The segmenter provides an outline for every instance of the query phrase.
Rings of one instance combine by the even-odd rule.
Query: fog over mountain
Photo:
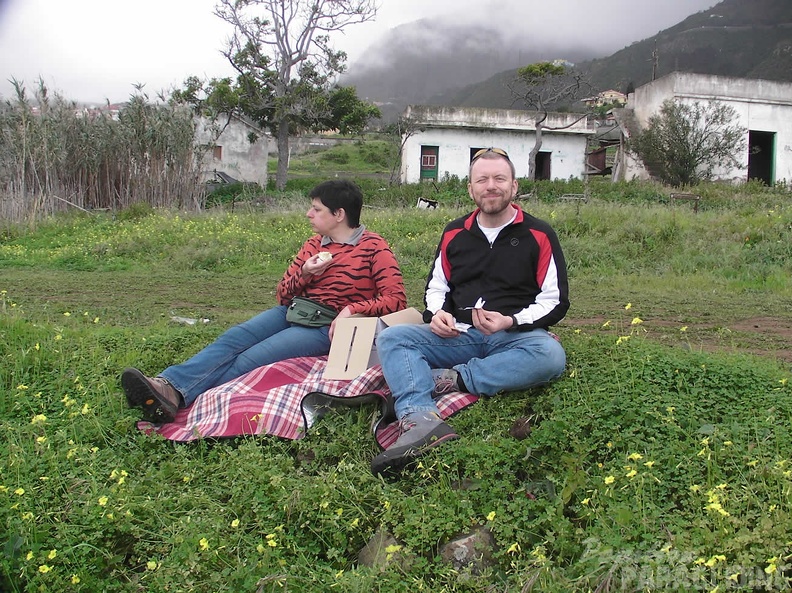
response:
[[[504,33],[495,28],[472,27],[464,24],[447,24],[425,19],[397,27],[371,45],[365,56],[351,66],[348,74],[341,79],[342,84],[356,86],[359,96],[379,101],[404,102],[422,102],[442,91],[458,88],[486,79],[496,72],[542,60],[561,58],[576,61],[596,57],[603,50],[584,40],[554,39],[544,41],[529,35],[515,36],[504,43]]]
[[[496,73],[538,61],[560,59],[576,62],[604,57],[638,40],[648,37],[698,11],[712,6],[717,0],[600,0],[596,5],[587,0],[557,0],[552,3],[538,3],[521,0],[436,0],[426,6],[426,17],[397,26],[372,37],[365,50],[348,63],[348,72],[340,80],[341,84],[357,86],[359,96],[380,102],[419,103],[441,94],[486,80]]]

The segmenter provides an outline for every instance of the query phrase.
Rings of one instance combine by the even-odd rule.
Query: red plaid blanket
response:
[[[398,424],[393,414],[392,399],[379,365],[367,369],[364,373],[352,380],[330,380],[323,377],[327,356],[296,358],[260,367],[228,383],[208,390],[199,396],[191,406],[179,409],[174,422],[158,425],[143,421],[138,422],[138,428],[147,433],[157,433],[170,440],[186,442],[202,438],[215,438],[267,434],[289,439],[301,439],[315,422],[330,410],[342,406],[355,406],[371,404],[379,407],[379,417],[373,427],[374,436],[380,447],[387,448],[398,436]],[[477,396],[468,393],[454,392],[445,395],[437,401],[442,417],[446,418],[478,400]]]

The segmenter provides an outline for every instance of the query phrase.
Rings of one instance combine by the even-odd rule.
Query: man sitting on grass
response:
[[[398,325],[386,328],[378,337],[377,345],[384,376],[393,394],[396,414],[400,421],[400,435],[396,442],[372,461],[372,472],[383,475],[400,469],[427,450],[458,436],[440,417],[434,399],[453,390],[491,397],[501,391],[520,390],[551,381],[561,375],[567,362],[560,342],[546,329],[562,320],[569,308],[567,276],[564,256],[553,228],[512,204],[518,188],[513,164],[504,150],[492,148],[478,151],[470,163],[468,191],[478,209],[449,223],[443,231],[426,287],[424,325]]]

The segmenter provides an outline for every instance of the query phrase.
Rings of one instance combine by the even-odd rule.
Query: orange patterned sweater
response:
[[[333,242],[321,247],[321,235],[315,235],[304,243],[294,260],[287,269],[277,288],[277,296],[280,304],[288,306],[293,296],[302,296],[316,300],[339,311],[348,305],[352,314],[371,316],[380,316],[406,308],[407,301],[401,272],[397,261],[385,239],[373,232],[365,230],[356,245],[342,244]],[[320,251],[328,251],[333,255],[332,263],[321,275],[302,276],[302,267],[305,262]]]

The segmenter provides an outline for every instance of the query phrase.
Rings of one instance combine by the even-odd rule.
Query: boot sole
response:
[[[149,383],[146,377],[138,369],[129,368],[124,370],[121,376],[121,383],[130,407],[142,409],[144,420],[156,423],[168,423],[174,421],[177,410],[171,403],[163,398]]]

